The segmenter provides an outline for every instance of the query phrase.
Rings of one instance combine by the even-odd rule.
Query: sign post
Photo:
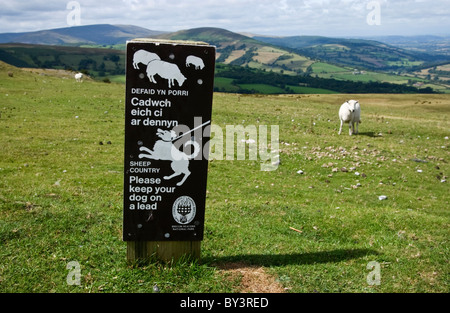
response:
[[[123,240],[127,242],[127,259],[133,261],[154,258],[166,261],[175,260],[185,255],[199,259],[200,255],[200,245],[203,238],[209,145],[211,119],[215,55],[215,47],[204,43],[180,41],[161,41],[150,39],[135,39],[127,43],[125,130]]]

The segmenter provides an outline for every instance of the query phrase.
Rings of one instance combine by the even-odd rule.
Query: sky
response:
[[[450,0],[80,0],[76,1],[54,0],[0,0],[0,33],[11,32],[23,32],[83,25],[100,24],[121,24],[138,26],[153,30],[172,31],[201,27],[215,27],[222,28],[235,32],[277,36],[311,35],[345,37],[392,35],[450,35]]]

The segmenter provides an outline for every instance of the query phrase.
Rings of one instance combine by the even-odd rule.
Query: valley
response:
[[[450,93],[450,59],[443,49],[433,53],[397,47],[373,40],[333,38],[313,36],[276,37],[246,36],[223,29],[207,27],[184,30],[172,33],[142,29],[130,26],[104,25],[92,25],[46,31],[45,36],[40,32],[25,34],[0,34],[0,60],[17,67],[56,69],[82,72],[96,80],[107,82],[125,82],[125,41],[137,37],[152,37],[158,39],[202,41],[216,46],[216,91],[228,92],[273,94],[296,93],[327,93],[352,92],[417,93]],[[281,75],[286,83],[275,83],[266,78]],[[243,81],[246,71],[251,71],[254,81]],[[17,40],[29,43],[5,42]],[[382,88],[378,84],[385,84]],[[235,75],[229,75],[232,71]]]

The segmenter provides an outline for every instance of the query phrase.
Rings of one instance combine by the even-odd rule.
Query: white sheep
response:
[[[186,67],[189,67],[190,65],[194,65],[195,69],[198,70],[198,69],[202,70],[205,66],[203,61],[201,58],[191,55],[189,55],[186,59]]]
[[[135,52],[133,56],[133,65],[134,69],[139,69],[139,66],[137,66],[141,63],[145,65],[154,60],[160,60],[160,58],[157,54],[149,52],[145,50],[139,50]]]
[[[163,61],[159,60],[152,60],[147,66],[147,75],[151,83],[157,83],[154,77],[157,73],[161,78],[168,79],[168,87],[171,88],[174,84],[175,79],[180,87],[181,87],[186,79],[180,71],[177,65]]]
[[[344,123],[349,123],[349,135],[358,134],[358,124],[361,123],[360,117],[361,111],[359,102],[355,100],[351,100],[344,102],[341,106],[339,110],[340,125],[339,134],[340,135],[342,131],[342,127]],[[356,123],[356,129],[354,128]]]
[[[74,76],[77,82],[82,82],[83,74],[81,73],[76,73],[75,76]]]

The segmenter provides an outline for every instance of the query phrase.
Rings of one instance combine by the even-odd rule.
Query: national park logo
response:
[[[180,224],[187,224],[191,222],[194,218],[196,213],[196,206],[194,201],[191,197],[187,196],[182,196],[178,198],[177,198],[173,204],[172,211],[173,217],[176,222]]]

